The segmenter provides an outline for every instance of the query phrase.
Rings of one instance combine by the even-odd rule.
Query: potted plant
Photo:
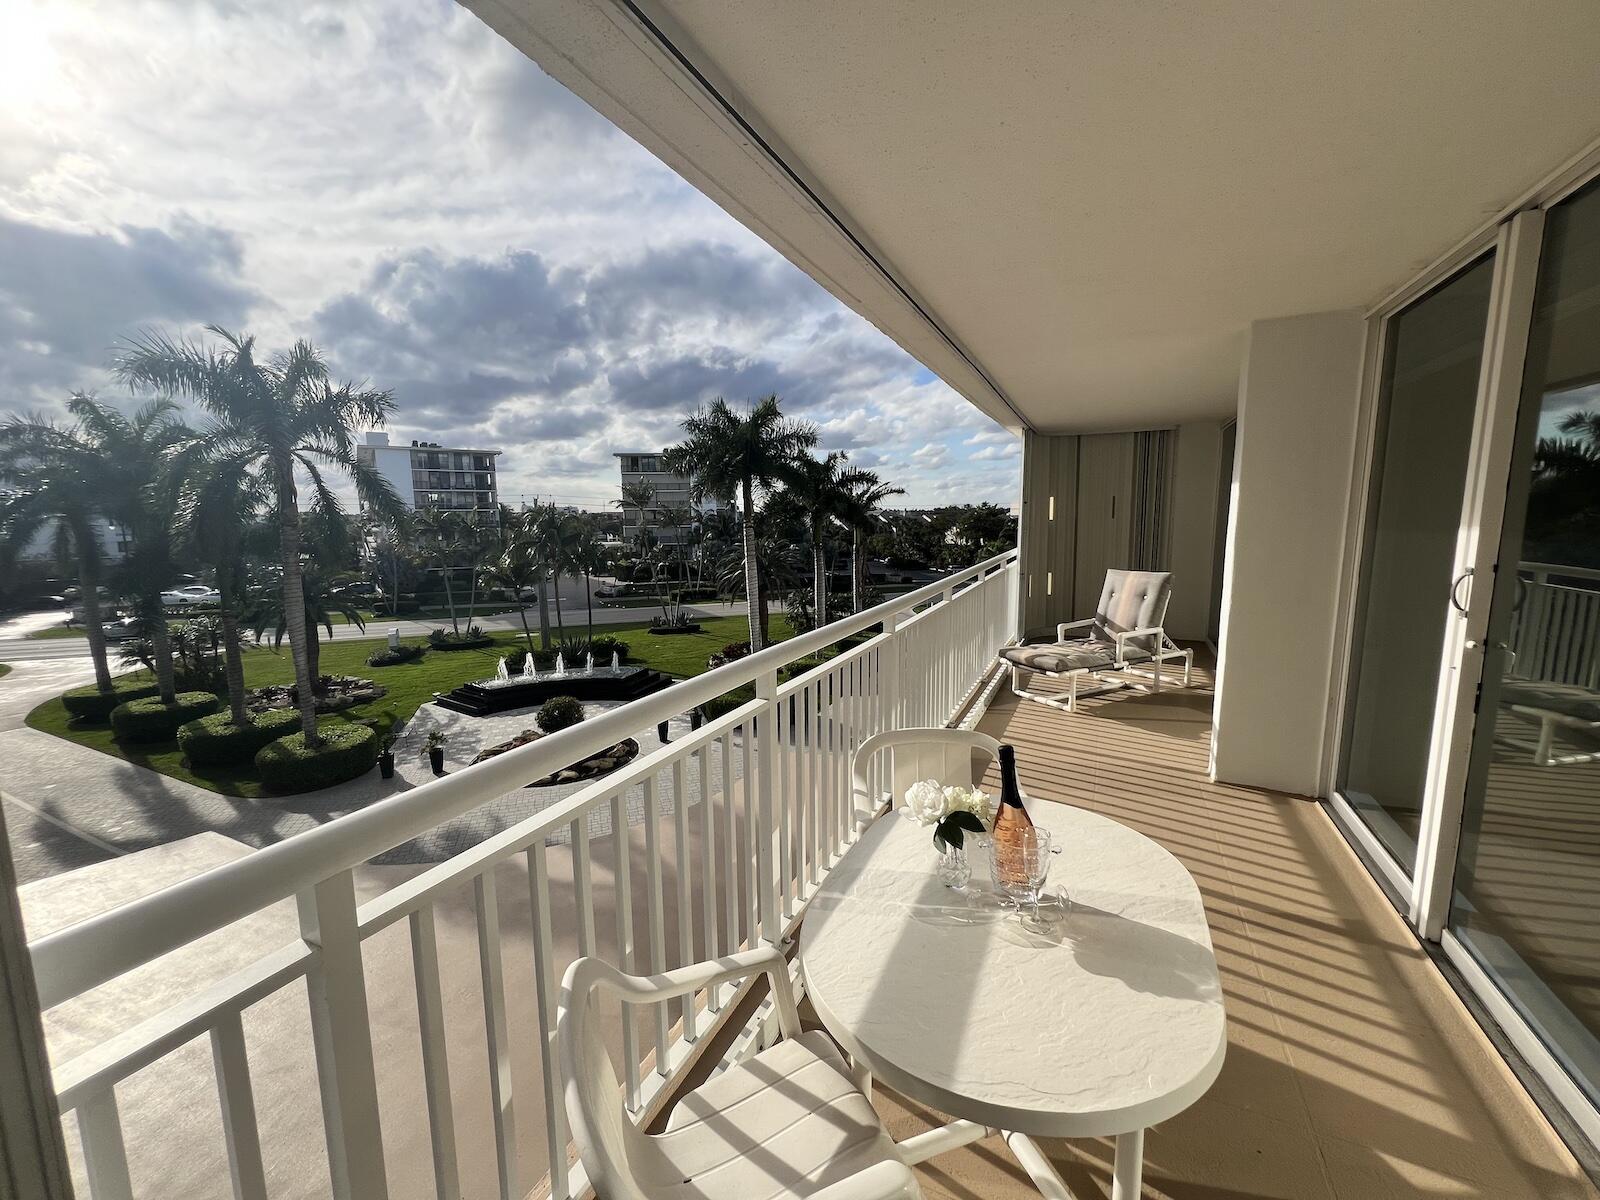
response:
[[[379,762],[381,777],[386,780],[394,778],[395,760],[393,752],[394,737],[390,735],[382,738],[380,742],[380,751]]]
[[[447,735],[441,730],[435,729],[428,732],[425,747],[432,771],[437,777],[444,774],[444,748],[448,740]]]

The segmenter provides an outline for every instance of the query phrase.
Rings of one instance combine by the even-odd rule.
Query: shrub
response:
[[[431,630],[427,638],[430,648],[442,651],[447,651],[479,648],[492,644],[492,639],[483,633],[482,628],[475,624],[469,624],[458,636],[441,628]]]
[[[183,725],[177,731],[178,746],[192,765],[225,765],[251,762],[258,751],[267,744],[298,729],[300,717],[295,709],[274,709],[255,715],[251,724],[235,726],[229,711],[218,712]]]
[[[594,654],[597,665],[609,666],[614,651],[619,657],[620,661],[625,662],[629,660],[630,650],[628,643],[621,638],[610,635],[598,635],[590,641],[589,648]]]
[[[549,735],[577,724],[583,720],[582,706],[576,698],[563,695],[554,697],[544,702],[539,709],[536,718],[536,722],[541,730]]]
[[[218,711],[220,704],[218,698],[210,692],[179,692],[171,705],[164,704],[158,696],[128,701],[112,710],[110,719],[115,738],[120,741],[145,742],[172,741],[179,726]]]
[[[64,693],[61,698],[63,706],[71,717],[88,722],[103,723],[109,719],[113,709],[126,702],[158,695],[157,683],[148,679],[115,678],[112,682],[112,691],[108,694],[101,694],[94,684],[72,689]]]
[[[306,747],[303,733],[294,733],[269,743],[256,753],[254,763],[264,785],[276,793],[294,793],[318,790],[359,777],[375,765],[379,752],[379,735],[368,725],[348,724],[344,725],[318,725],[324,744],[313,751]]]
[[[701,710],[706,720],[713,720],[755,699],[755,689],[751,683],[713,698],[701,706]]]
[[[728,643],[708,657],[708,668],[713,669],[749,656],[751,650],[748,640]]]
[[[385,646],[367,657],[368,666],[379,667],[392,666],[417,661],[423,658],[426,652],[426,647],[415,644],[403,644],[396,648]]]

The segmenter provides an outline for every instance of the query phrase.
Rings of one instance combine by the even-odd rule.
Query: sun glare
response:
[[[52,45],[50,19],[46,6],[26,0],[0,0],[0,105],[9,111],[42,106],[58,95],[63,86],[60,61]]]

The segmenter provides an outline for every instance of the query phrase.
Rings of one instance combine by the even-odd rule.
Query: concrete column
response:
[[[1365,329],[1360,312],[1349,310],[1255,322],[1251,328],[1240,378],[1238,435],[1225,567],[1212,768],[1217,780],[1313,796],[1323,792],[1322,763],[1331,700],[1336,611],[1349,503]]]

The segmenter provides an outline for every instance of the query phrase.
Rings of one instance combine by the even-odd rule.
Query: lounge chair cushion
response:
[[[1093,633],[1095,640],[1106,643],[1114,643],[1116,634],[1139,628],[1159,627],[1163,623],[1171,589],[1171,572],[1113,570],[1107,572],[1094,620]],[[1148,653],[1153,650],[1153,636],[1130,640],[1129,649],[1136,647]]]
[[[1507,703],[1533,709],[1549,711],[1582,721],[1600,723],[1600,693],[1577,685],[1533,681],[1507,680],[1501,684],[1501,699]]]
[[[1083,640],[1045,644],[1027,645],[1002,648],[999,653],[1002,659],[1026,670],[1050,673],[1061,673],[1112,669],[1115,664],[1114,647],[1095,641]]]

